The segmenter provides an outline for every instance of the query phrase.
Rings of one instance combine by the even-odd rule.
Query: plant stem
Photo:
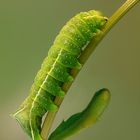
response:
[[[87,60],[89,57],[93,52],[96,47],[99,43],[110,30],[128,11],[135,5],[140,1],[140,0],[127,0],[111,17],[109,19],[103,30],[102,34],[96,38],[93,39],[85,49],[82,53],[79,58],[79,62],[84,65]],[[50,130],[52,126],[52,124],[57,113],[58,112],[48,112],[48,113],[45,119],[44,123],[42,127],[41,135],[43,139],[44,140],[46,140],[48,137]],[[72,82],[67,82],[69,83],[65,83],[62,88],[65,92],[67,92],[71,86]],[[54,102],[55,102],[56,105],[60,106],[64,98],[56,97]],[[79,72],[81,70],[73,69],[71,71],[71,75],[75,78]]]

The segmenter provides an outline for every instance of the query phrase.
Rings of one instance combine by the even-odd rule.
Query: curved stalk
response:
[[[99,43],[110,30],[128,11],[135,5],[140,1],[140,0],[127,0],[114,14],[110,17],[102,33],[99,37],[92,40],[82,53],[79,59],[79,62],[84,65],[87,60],[89,57],[93,52],[96,47]],[[48,112],[48,113],[45,119],[44,123],[42,127],[41,135],[44,140],[46,140],[48,138],[49,132],[51,128],[52,124],[57,113],[58,112]],[[64,91],[67,92],[71,86],[72,82],[67,82],[69,83],[65,83],[62,88],[63,88]],[[79,72],[81,70],[73,69],[71,71],[71,75],[75,78]],[[57,97],[56,96],[55,103],[59,106],[60,106],[63,100],[63,98]]]

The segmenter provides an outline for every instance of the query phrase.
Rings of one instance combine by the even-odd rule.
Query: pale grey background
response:
[[[24,133],[15,120],[9,117],[9,114],[16,110],[23,100],[28,95],[28,91],[37,72],[41,64],[43,59],[46,55],[49,48],[58,32],[67,20],[80,11],[87,11],[93,9],[100,9],[106,16],[110,16],[125,0],[118,0],[114,1],[110,0],[85,0],[87,1],[79,0],[48,0],[50,1],[42,0],[1,0],[0,3],[0,80],[0,140],[29,140],[28,136]],[[95,91],[104,87],[109,88],[112,94],[112,98],[109,106],[97,124],[81,133],[71,138],[71,140],[140,140],[140,60],[140,14],[140,4],[138,4],[114,27],[100,44],[94,53],[83,68],[62,105],[55,122],[54,127],[61,121],[67,118],[74,113],[82,110],[89,101]]]

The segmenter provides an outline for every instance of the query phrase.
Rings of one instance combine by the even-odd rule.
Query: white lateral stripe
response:
[[[29,119],[30,123],[29,121],[31,130],[33,140],[34,140],[34,132],[32,127],[31,116],[31,112],[34,107],[35,103],[35,102],[37,98],[40,94],[42,86],[46,83],[47,80],[49,75],[53,70],[55,65],[61,54],[63,49],[61,49],[52,67],[48,73],[45,79],[41,85],[39,89],[37,95],[36,93],[36,98],[35,96],[33,103],[32,101],[32,106],[29,113]]]
[[[24,107],[14,114],[13,116],[15,116],[19,113],[23,111],[26,107],[25,105]]]

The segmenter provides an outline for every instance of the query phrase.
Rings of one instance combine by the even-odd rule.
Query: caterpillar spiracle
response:
[[[14,115],[13,115],[27,134],[34,140],[42,140],[40,133],[41,129],[41,124],[43,115],[48,111],[57,111],[58,107],[54,104],[54,98],[57,96],[62,96],[62,98],[65,94],[61,87],[65,82],[74,80],[70,73],[71,68],[75,68],[80,69],[81,65],[78,61],[78,59],[82,51],[92,38],[101,32],[104,26],[107,21],[107,18],[102,15],[99,11],[91,10],[87,12],[82,12],[73,17],[61,30],[50,49],[48,53],[48,55],[43,62],[41,68],[37,74],[34,80],[34,82],[31,88],[29,96],[27,98],[21,105]]]

